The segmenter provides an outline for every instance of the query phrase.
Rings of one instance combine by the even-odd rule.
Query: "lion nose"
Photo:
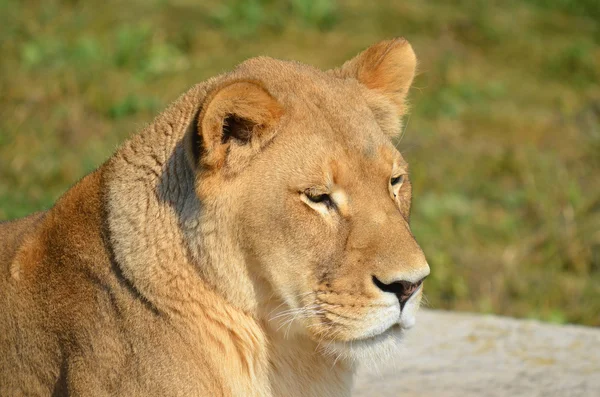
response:
[[[372,278],[375,285],[382,291],[387,292],[394,293],[397,297],[399,301],[402,310],[404,306],[409,299],[421,285],[426,277],[424,277],[416,282],[412,282],[404,280],[400,280],[394,281],[388,284],[381,281],[374,275]]]

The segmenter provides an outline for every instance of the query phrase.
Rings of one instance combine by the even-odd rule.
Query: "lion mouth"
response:
[[[400,324],[396,323],[388,328],[384,331],[378,334],[362,338],[358,338],[347,341],[340,342],[336,342],[330,346],[343,355],[347,355],[360,358],[369,357],[379,357],[384,352],[392,351],[399,346],[404,336],[404,330]]]
[[[412,295],[407,303],[400,313],[398,320],[394,323],[380,332],[378,333],[357,338],[354,340],[361,341],[375,340],[379,337],[384,337],[387,335],[400,334],[414,327],[416,323],[416,318],[415,314],[418,304],[417,302],[415,307],[415,301],[418,290],[413,291]],[[423,287],[420,285],[419,290]]]

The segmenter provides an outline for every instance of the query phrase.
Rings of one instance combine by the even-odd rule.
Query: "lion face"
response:
[[[260,196],[263,204],[250,204],[242,219],[245,226],[241,238],[246,242],[251,255],[289,310],[287,315],[278,310],[270,315],[276,319],[277,326],[286,332],[288,327],[303,332],[320,341],[352,342],[352,346],[362,346],[356,341],[373,341],[376,336],[389,336],[413,325],[415,312],[422,294],[422,281],[429,273],[429,268],[422,252],[411,233],[408,222],[411,199],[411,188],[407,164],[388,139],[378,139],[378,124],[365,112],[364,122],[359,125],[346,125],[343,129],[333,130],[324,123],[318,134],[300,135],[288,142],[276,142],[256,168],[257,174],[262,176],[258,190],[250,190],[248,194]],[[298,157],[298,148],[307,148]]]
[[[411,188],[408,165],[390,140],[399,130],[399,117],[404,113],[404,98],[413,78],[415,66],[414,53],[407,42],[396,40],[375,45],[337,70],[324,73],[307,67],[270,60],[252,60],[240,67],[240,76],[252,69],[249,77],[217,89],[200,115],[199,127],[203,141],[202,188],[208,197],[216,183],[229,203],[236,203],[229,215],[235,224],[235,234],[250,273],[269,287],[262,315],[279,332],[304,334],[336,353],[358,356],[380,354],[396,344],[404,329],[412,327],[423,289],[422,281],[430,273],[427,262],[409,227]]]

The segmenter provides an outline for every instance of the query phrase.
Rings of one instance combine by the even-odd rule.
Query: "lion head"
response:
[[[263,58],[249,59],[227,77],[216,82],[206,97],[187,137],[187,157],[196,173],[195,191],[204,207],[223,209],[214,221],[214,233],[219,234],[219,224],[224,224],[234,238],[249,275],[259,284],[259,314],[276,330],[305,335],[333,351],[358,356],[388,351],[415,321],[415,312],[422,296],[423,280],[430,271],[425,257],[410,230],[411,185],[407,163],[392,142],[400,130],[400,118],[405,112],[405,99],[415,73],[416,58],[410,44],[401,38],[376,44],[335,70],[324,72],[302,64]]]

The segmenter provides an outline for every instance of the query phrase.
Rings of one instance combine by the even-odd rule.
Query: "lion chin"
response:
[[[380,365],[387,362],[402,351],[402,343],[405,332],[397,323],[382,333],[372,337],[367,338],[341,342],[334,342],[328,345],[325,349],[327,353],[337,358],[359,363],[363,362],[369,365]]]

